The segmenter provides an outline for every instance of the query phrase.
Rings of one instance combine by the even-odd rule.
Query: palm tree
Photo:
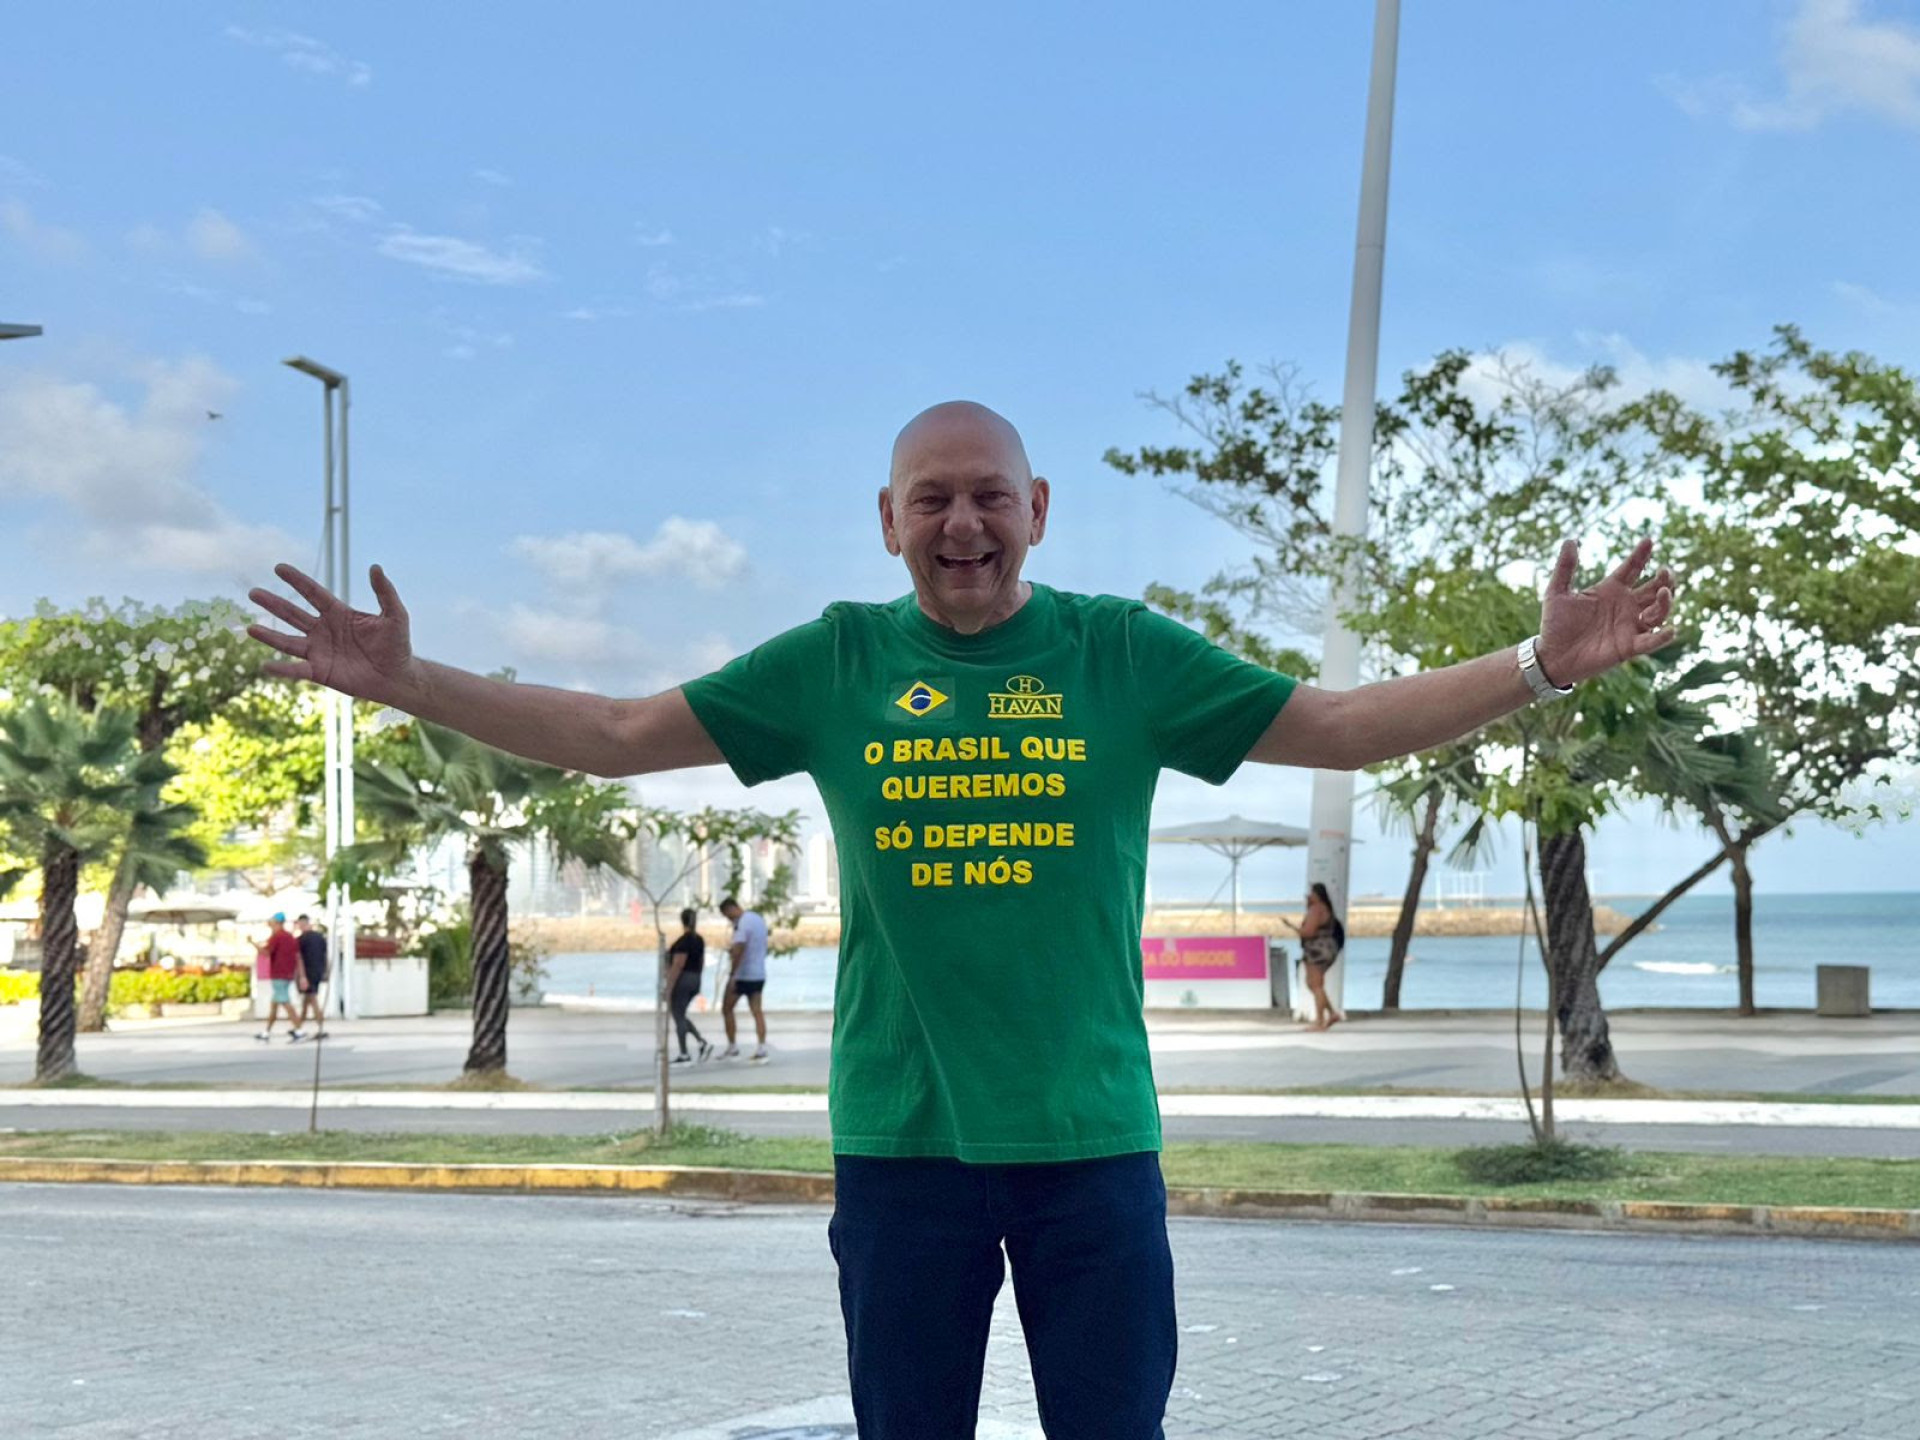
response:
[[[16,852],[38,856],[37,865],[0,872],[0,895],[8,892],[34,867],[41,873],[40,911],[43,950],[36,1081],[55,1081],[75,1072],[77,928],[74,910],[82,865],[124,854],[138,882],[162,889],[178,871],[203,864],[205,852],[182,832],[196,817],[190,807],[163,802],[160,792],[175,772],[160,753],[139,748],[136,717],[121,709],[101,709],[88,714],[61,698],[37,696],[0,716],[0,822]]]
[[[1479,811],[1446,857],[1456,867],[1471,864],[1491,847],[1493,834],[1488,815],[1480,808],[1487,783],[1478,762],[1478,746],[1471,742],[1458,742],[1413,758],[1413,768],[1385,779],[1375,792],[1384,827],[1390,831],[1411,830],[1414,841],[1412,863],[1401,909],[1392,937],[1382,999],[1383,1010],[1398,1011],[1405,963],[1432,855],[1437,846],[1443,818],[1451,825],[1460,814]]]
[[[1711,730],[1710,709],[1731,668],[1711,661],[1686,665],[1673,654],[1657,654],[1588,684],[1579,703],[1515,716],[1535,776],[1525,791],[1525,810],[1537,827],[1537,858],[1542,887],[1549,1000],[1561,1038],[1561,1071],[1573,1080],[1612,1081],[1620,1074],[1597,984],[1603,962],[1596,941],[1587,875],[1585,833],[1625,790],[1662,800],[1764,807],[1770,773],[1758,757]]]
[[[632,805],[622,787],[513,756],[441,726],[414,720],[395,760],[356,763],[356,801],[365,814],[388,831],[383,839],[351,847],[347,864],[396,869],[410,851],[458,836],[465,844],[469,877],[474,995],[472,1043],[464,1068],[467,1073],[498,1073],[506,1069],[509,974],[507,889],[511,853],[516,846],[543,844],[557,860],[627,874],[632,833],[625,811]]]

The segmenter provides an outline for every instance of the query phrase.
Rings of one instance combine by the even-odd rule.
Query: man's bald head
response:
[[[889,486],[896,490],[917,472],[929,466],[945,469],[958,462],[992,469],[1029,491],[1034,477],[1022,439],[1013,424],[988,407],[972,401],[956,400],[934,405],[916,415],[898,433],[892,449]]]
[[[1004,621],[1020,608],[1030,592],[1020,577],[1027,550],[1044,537],[1050,498],[1048,482],[1034,475],[1018,431],[1003,417],[977,402],[950,401],[922,411],[900,431],[893,448],[889,484],[879,492],[879,514],[885,546],[907,562],[921,610],[938,623],[968,635]]]

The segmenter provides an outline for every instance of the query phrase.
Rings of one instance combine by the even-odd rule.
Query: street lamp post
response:
[[[1370,477],[1399,18],[1399,0],[1377,0],[1339,447],[1333,530],[1335,536],[1357,542],[1366,534]],[[1311,798],[1308,878],[1326,884],[1336,915],[1347,913],[1354,778],[1352,771],[1316,771]],[[1342,619],[1357,603],[1354,563],[1346,559],[1332,587],[1318,683],[1331,690],[1351,690],[1359,681],[1359,640]],[[1324,985],[1337,1010],[1342,1004],[1345,966],[1342,960],[1329,969]],[[1296,1005],[1296,1013],[1306,1018],[1311,1012]]]
[[[0,323],[0,340],[37,337],[42,334],[42,327],[35,325]]]
[[[351,582],[348,441],[349,383],[346,375],[301,355],[283,363],[323,383],[324,533],[321,582],[344,603],[350,603]],[[325,853],[330,865],[341,847],[354,843],[354,714],[352,698],[329,689],[323,699]],[[355,936],[350,896],[337,884],[330,887],[325,899],[338,1013],[346,1017],[358,1014],[354,990]]]

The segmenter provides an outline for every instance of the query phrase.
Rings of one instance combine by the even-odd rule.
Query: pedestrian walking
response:
[[[673,942],[668,951],[669,969],[664,983],[677,1036],[678,1054],[671,1063],[689,1063],[708,1059],[713,1049],[689,1018],[688,1007],[701,990],[706,942],[697,929],[697,910],[687,907],[680,912],[683,933]],[[687,1042],[690,1034],[698,1046],[697,1057],[689,1054]]]
[[[325,1038],[324,1004],[321,999],[321,988],[328,980],[328,949],[326,937],[312,925],[309,916],[301,914],[295,920],[300,966],[297,982],[301,997],[299,1022],[303,1024],[311,1017],[314,1027],[313,1038],[317,1041]]]
[[[258,945],[271,990],[270,1007],[264,1028],[253,1037],[258,1041],[269,1042],[272,1038],[272,1030],[282,1008],[286,1010],[290,1042],[302,1038],[293,1001],[293,986],[300,969],[299,949],[294,935],[286,929],[284,912],[276,912],[270,917],[268,937]]]
[[[1009,1261],[1048,1440],[1157,1440],[1174,1373],[1177,1331],[1159,1152],[1162,1135],[1141,1001],[1140,913],[1152,792],[1166,767],[1221,784],[1245,761],[1347,771],[1437,746],[1669,642],[1673,578],[1664,568],[1644,580],[1651,540],[1590,589],[1572,588],[1579,557],[1569,541],[1554,564],[1537,637],[1460,664],[1336,694],[1244,662],[1136,601],[1063,592],[1022,577],[1029,550],[1046,536],[1051,495],[1011,424],[983,406],[958,401],[926,410],[899,433],[877,509],[882,543],[906,563],[913,590],[890,603],[840,603],[698,680],[644,699],[622,700],[483,677],[415,656],[405,606],[381,568],[371,571],[378,612],[356,612],[292,565],[275,571],[306,603],[256,588],[251,598],[286,627],[249,631],[283,655],[267,673],[314,682],[461,730],[488,744],[555,765],[612,777],[726,763],[745,785],[806,771],[820,788],[840,848],[844,911],[829,1089],[837,1197],[828,1237],[838,1265],[853,1402],[861,1440],[963,1440],[974,1435],[990,1319]]]
[[[1344,926],[1335,913],[1330,895],[1324,883],[1315,881],[1310,887],[1302,923],[1295,928],[1301,939],[1306,984],[1314,998],[1315,1010],[1313,1029],[1324,1030],[1346,1018],[1332,1002],[1325,989],[1326,975],[1343,951],[1345,940]]]
[[[739,1055],[735,1010],[738,999],[746,998],[755,1026],[758,1043],[749,1063],[766,1063],[770,1057],[767,1024],[763,1006],[769,934],[764,918],[756,912],[744,909],[733,896],[722,900],[720,911],[734,925],[729,949],[730,967],[722,1005],[722,1017],[728,1043],[720,1058],[733,1058]]]

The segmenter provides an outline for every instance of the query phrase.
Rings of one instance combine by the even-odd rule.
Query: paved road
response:
[[[1920,1130],[1849,1130],[1760,1126],[1625,1125],[1581,1123],[1563,1127],[1572,1139],[1636,1150],[1899,1159],[1920,1159]],[[1169,1117],[1164,1126],[1170,1140],[1236,1140],[1299,1143],[1459,1146],[1511,1143],[1526,1138],[1525,1124],[1464,1120],[1197,1118]],[[325,1129],[388,1133],[596,1135],[645,1128],[650,1118],[636,1111],[513,1111],[386,1109],[335,1109],[321,1112]],[[306,1108],[226,1109],[0,1106],[0,1131],[225,1130],[265,1133],[305,1130]],[[675,1118],[759,1136],[828,1136],[826,1115],[700,1111],[696,1106],[676,1104]]]
[[[9,1322],[0,1327],[0,1435],[68,1440],[282,1440],[321,1436],[567,1436],[575,1440],[841,1440],[851,1433],[824,1211],[606,1199],[0,1186]],[[1166,1428],[1169,1437],[1465,1440],[1910,1440],[1920,1396],[1920,1253],[1855,1243],[1177,1220],[1183,1358]],[[1006,1291],[993,1331],[980,1440],[1038,1440],[1028,1377]]]
[[[1316,1085],[1506,1094],[1514,1087],[1515,1067],[1510,1014],[1438,1015],[1407,1012],[1395,1019],[1357,1019],[1322,1035],[1262,1013],[1206,1015],[1154,1011],[1149,1017],[1156,1076],[1162,1088],[1258,1089]],[[1719,1012],[1626,1012],[1613,1018],[1614,1042],[1629,1077],[1661,1089],[1920,1095],[1920,1012],[1893,1012],[1856,1020],[1821,1019],[1800,1011],[1744,1020]],[[210,1022],[159,1028],[129,1027],[79,1040],[81,1068],[96,1076],[129,1082],[240,1087],[302,1083],[312,1072],[307,1046],[253,1043],[251,1022]],[[509,1028],[510,1069],[522,1079],[544,1087],[602,1089],[647,1084],[653,1050],[651,1027],[643,1015],[537,1009],[515,1011]],[[343,1024],[325,1060],[327,1083],[378,1086],[440,1084],[458,1074],[470,1039],[468,1016],[445,1015]],[[825,1085],[830,1020],[823,1013],[773,1015],[774,1060],[766,1066],[701,1066],[701,1085]],[[0,1015],[0,1087],[22,1083],[33,1074],[33,1036]],[[1531,1068],[1538,1068],[1539,1026],[1530,1020],[1526,1045]]]

